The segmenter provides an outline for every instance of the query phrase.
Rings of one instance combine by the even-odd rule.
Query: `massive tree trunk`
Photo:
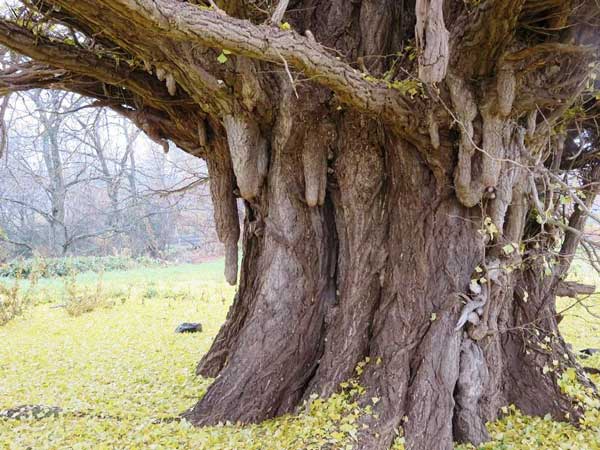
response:
[[[0,42],[38,61],[9,67],[0,79],[0,92],[43,86],[68,89],[95,98],[126,116],[167,151],[167,139],[208,162],[218,235],[226,249],[225,279],[233,285],[238,279],[238,240],[243,233],[243,257],[238,291],[226,321],[196,372],[216,379],[203,398],[184,416],[197,426],[229,421],[255,422],[291,411],[314,394],[327,396],[341,388],[341,383],[355,375],[366,390],[358,401],[373,406],[374,413],[363,418],[356,449],[385,450],[402,427],[409,450],[450,449],[454,440],[480,443],[488,439],[485,422],[497,418],[503,406],[513,402],[526,412],[575,421],[583,412],[559,389],[558,380],[566,368],[578,366],[558,331],[554,297],[577,248],[598,181],[597,128],[582,111],[595,110],[595,99],[584,91],[598,55],[594,52],[597,5],[591,0],[576,6],[557,0],[485,0],[474,2],[363,0],[283,0],[271,5],[272,18],[243,0],[210,2],[170,0],[39,0],[22,21],[58,22],[87,38],[78,46],[52,38],[53,29],[33,32],[12,21],[0,20]],[[245,203],[244,228],[240,233],[237,199]],[[574,200],[572,205],[555,201],[561,196]],[[579,382],[590,385],[579,370]]]
[[[367,360],[359,380],[366,389],[364,399],[380,398],[374,408],[377,419],[365,418],[369,431],[362,431],[359,448],[386,449],[402,425],[410,449],[452,448],[453,439],[477,444],[488,439],[485,422],[497,418],[501,407],[513,403],[527,413],[577,420],[581,412],[556,384],[565,368],[577,365],[557,328],[554,291],[565,270],[544,276],[543,264],[523,264],[524,250],[509,251],[504,245],[527,239],[532,250],[534,237],[545,236],[538,226],[526,231],[528,217],[522,174],[511,174],[511,206],[501,198],[487,200],[484,210],[465,207],[449,187],[453,171],[441,175],[449,184],[440,183],[423,156],[423,151],[381,123],[350,111],[324,115],[318,105],[305,103],[307,95],[300,101],[291,100],[280,113],[279,124],[271,139],[268,176],[262,182],[258,196],[247,199],[240,287],[225,323],[210,350],[198,364],[197,374],[217,378],[202,400],[185,415],[193,424],[205,425],[228,421],[255,422],[294,410],[312,394],[328,397],[353,375],[359,362]],[[223,224],[225,206],[231,202],[233,172],[228,151],[215,152],[209,164],[219,227]],[[503,208],[499,231],[489,215],[499,215],[498,208]],[[568,268],[574,247],[563,251]],[[311,195],[326,185],[324,198]],[[285,121],[294,121],[295,127],[285,126]]]

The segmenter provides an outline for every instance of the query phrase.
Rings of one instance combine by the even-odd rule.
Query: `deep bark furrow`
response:
[[[345,267],[339,275],[337,286],[338,295],[333,311],[335,319],[328,327],[325,338],[325,351],[307,394],[315,392],[326,397],[338,389],[340,383],[351,377],[357,363],[367,355],[372,318],[381,294],[381,283],[386,255],[383,246],[385,231],[383,213],[383,197],[385,193],[378,176],[383,172],[383,149],[374,130],[378,124],[369,122],[367,126],[361,126],[359,117],[349,119],[339,132],[342,137],[337,146],[343,149],[337,157],[334,166],[339,193],[336,197],[339,206],[338,218],[348,218],[338,221],[339,233],[343,237],[345,246],[342,257]]]
[[[367,419],[369,431],[364,433],[361,448],[383,449],[390,445],[399,427],[403,424],[410,449],[452,448],[452,419],[454,406],[453,393],[458,371],[461,334],[454,331],[460,305],[456,293],[464,290],[469,282],[470,274],[480,257],[479,237],[474,229],[468,230],[458,224],[467,211],[453,199],[447,198],[445,193],[438,193],[433,176],[411,145],[400,141],[387,142],[386,163],[389,179],[386,210],[390,214],[386,244],[388,256],[380,305],[374,316],[370,354],[371,364],[365,371],[363,381],[367,390],[366,398],[376,397],[382,400],[374,407],[380,418],[374,422]],[[450,268],[462,267],[462,272]],[[406,414],[407,423],[401,422]]]
[[[459,376],[456,384],[454,397],[456,401],[453,423],[454,437],[455,441],[471,443],[478,445],[490,439],[481,409],[480,401],[484,393],[489,378],[487,362],[481,349],[477,343],[468,338],[464,338],[461,346],[460,353]]]

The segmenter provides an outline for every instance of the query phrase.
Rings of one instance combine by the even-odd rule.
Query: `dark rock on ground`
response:
[[[587,358],[594,355],[598,353],[600,353],[600,349],[594,348],[585,348],[587,349],[583,349],[578,353],[580,353],[582,358]]]
[[[201,332],[202,330],[202,325],[199,323],[182,323],[176,328],[175,332],[178,333],[192,333]]]

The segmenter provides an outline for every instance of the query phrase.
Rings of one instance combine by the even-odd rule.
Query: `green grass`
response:
[[[300,415],[287,416],[252,426],[224,426],[196,429],[184,423],[153,423],[154,419],[174,417],[197,401],[211,381],[193,377],[195,363],[208,348],[227,312],[234,290],[222,282],[223,261],[203,264],[150,268],[104,274],[102,283],[113,306],[71,318],[63,308],[53,308],[64,299],[64,280],[52,279],[39,281],[37,300],[41,302],[0,329],[0,410],[24,404],[59,406],[68,413],[55,418],[22,421],[0,420],[0,449],[236,449],[345,449],[356,433],[358,417],[365,412],[349,401],[345,393],[326,401],[317,400]],[[547,419],[529,418],[509,408],[508,417],[489,426],[494,441],[481,448],[491,449],[600,449],[600,418],[597,411],[588,413],[586,426],[579,429]],[[577,349],[587,346],[600,347],[600,319],[594,318],[583,306],[576,306],[563,321],[561,328]],[[174,334],[175,326],[184,321],[201,321],[205,332],[187,335]],[[76,277],[78,289],[96,289],[98,274],[84,273]],[[594,298],[591,312],[600,314],[599,302]],[[600,367],[600,356],[586,363]],[[395,448],[403,448],[399,440]]]
[[[219,259],[214,261],[201,264],[189,264],[161,267],[144,267],[126,271],[105,272],[102,277],[105,284],[121,288],[131,285],[139,287],[149,283],[153,283],[159,286],[178,287],[197,287],[210,283],[221,286],[223,280],[224,260]],[[92,285],[97,282],[99,275],[93,272],[85,272],[75,275],[78,285]],[[64,278],[39,279],[39,287],[43,288],[60,290],[64,285]]]

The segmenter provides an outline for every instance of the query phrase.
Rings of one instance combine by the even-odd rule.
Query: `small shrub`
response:
[[[0,285],[0,326],[3,326],[16,317],[23,314],[26,305],[22,297],[19,292],[20,290],[19,286],[17,283],[11,288]]]
[[[130,284],[127,289],[118,289],[109,291],[106,295],[106,297],[110,298],[121,303],[121,304],[125,304],[129,300],[131,299],[132,291],[132,287]]]
[[[23,278],[21,274],[17,273],[12,286],[8,286],[0,283],[0,326],[4,326],[14,318],[23,314],[26,309],[33,303],[33,293],[39,279],[39,270],[34,267],[29,273],[28,279],[29,283],[25,290],[22,285]]]
[[[55,277],[68,277],[71,273],[94,272],[106,272],[132,269],[138,267],[145,267],[160,264],[157,260],[145,257],[139,258],[131,258],[116,256],[95,257],[84,256],[78,257],[32,259],[26,259],[14,260],[6,264],[0,265],[0,277],[15,277],[19,274],[24,277],[28,277],[31,272],[35,270],[40,271],[39,276],[46,278]]]
[[[191,297],[191,293],[187,290],[166,289],[161,293],[161,297],[162,297],[169,300],[178,301],[182,301],[187,299]]]
[[[71,273],[65,281],[65,309],[70,316],[76,317],[94,310],[100,307],[108,308],[115,305],[109,301],[105,295],[103,287],[103,277],[101,273],[98,279],[95,289],[91,291],[87,289],[82,290],[77,286],[75,274]]]
[[[142,298],[143,300],[155,298],[159,296],[159,292],[154,283],[151,282],[145,289],[142,294]]]

